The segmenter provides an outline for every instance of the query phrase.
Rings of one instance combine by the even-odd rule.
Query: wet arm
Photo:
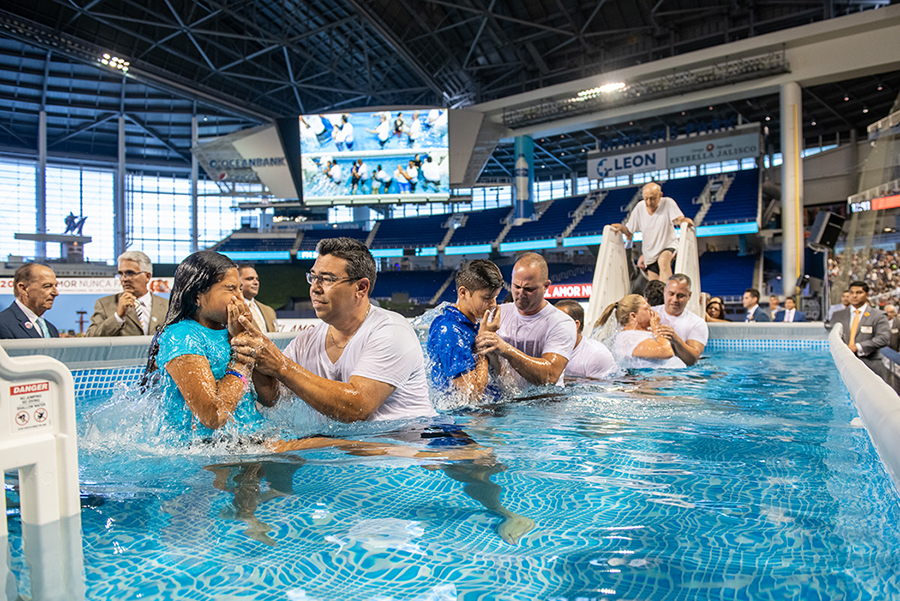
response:
[[[245,383],[236,376],[227,374],[217,381],[213,375],[207,358],[197,355],[181,355],[168,362],[165,367],[185,399],[187,406],[203,425],[214,430],[223,427],[232,415],[245,392]],[[246,367],[239,365],[229,365],[229,369],[245,373]]]
[[[652,339],[645,340],[636,346],[631,355],[635,357],[653,359],[668,359],[673,357],[674,353],[672,346],[667,339],[664,338]]]

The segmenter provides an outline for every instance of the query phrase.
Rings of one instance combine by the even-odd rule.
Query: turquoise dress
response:
[[[225,375],[232,353],[227,329],[215,330],[206,327],[191,319],[186,319],[166,327],[159,337],[159,348],[156,361],[161,378],[163,405],[163,415],[160,434],[166,437],[172,436],[181,440],[188,440],[193,437],[202,438],[220,434],[248,434],[260,428],[263,419],[256,407],[255,395],[250,387],[239,402],[232,419],[221,429],[214,432],[205,426],[193,415],[180,391],[166,369],[168,362],[181,355],[195,355],[204,357],[208,360],[212,374],[217,381]]]

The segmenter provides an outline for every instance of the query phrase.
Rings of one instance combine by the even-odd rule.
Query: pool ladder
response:
[[[78,477],[74,382],[70,371],[57,359],[41,356],[11,358],[0,346],[0,466],[4,473],[17,469],[19,503],[25,559],[29,569],[32,600],[83,600],[85,595]],[[0,521],[0,541],[4,557],[0,562],[0,601],[13,601],[19,598],[16,579],[9,564],[9,539],[6,517]],[[4,492],[2,507],[6,509],[7,498]]]

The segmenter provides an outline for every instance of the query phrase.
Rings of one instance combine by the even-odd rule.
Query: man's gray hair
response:
[[[133,261],[137,263],[142,273],[143,272],[148,272],[152,277],[153,266],[149,257],[144,253],[140,251],[127,251],[118,256],[117,263],[123,260]]]
[[[692,283],[690,278],[686,275],[681,273],[677,273],[669,277],[668,282],[676,281],[677,282],[683,283],[687,285],[690,292]]]

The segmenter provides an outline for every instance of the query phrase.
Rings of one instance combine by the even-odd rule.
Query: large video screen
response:
[[[416,202],[437,202],[450,199],[448,114],[446,109],[420,109],[304,115],[299,118],[304,202],[309,205],[324,204],[354,204]]]

